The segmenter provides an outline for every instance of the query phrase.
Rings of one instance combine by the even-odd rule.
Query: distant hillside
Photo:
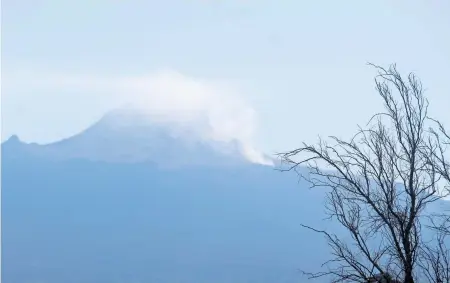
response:
[[[127,164],[96,162],[81,160],[57,161],[40,158],[11,159],[3,157],[2,204],[2,227],[3,235],[2,282],[68,282],[194,282],[297,282],[302,279],[297,269],[316,267],[328,252],[323,241],[315,235],[300,229],[300,222],[319,223],[322,216],[321,193],[302,189],[295,176],[283,174],[265,166],[253,165],[225,168],[194,166],[177,169],[163,169],[148,163]]]

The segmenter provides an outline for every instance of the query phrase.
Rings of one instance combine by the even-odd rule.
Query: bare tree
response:
[[[384,103],[385,111],[373,116],[365,128],[360,127],[355,136],[348,141],[332,136],[330,143],[320,140],[316,145],[304,144],[299,148],[279,155],[288,166],[286,170],[295,170],[314,187],[328,187],[326,198],[326,210],[330,217],[344,227],[350,238],[346,241],[342,236],[304,225],[307,228],[325,236],[332,251],[332,258],[324,264],[324,270],[317,273],[307,273],[312,278],[331,276],[334,282],[398,282],[411,283],[426,280],[430,282],[449,282],[449,253],[444,241],[449,231],[444,229],[449,222],[445,215],[430,215],[426,207],[448,195],[450,180],[450,164],[446,154],[446,148],[449,144],[450,138],[442,124],[428,117],[428,102],[424,95],[421,81],[411,72],[405,80],[398,72],[395,65],[385,68],[371,64],[378,72],[375,81],[376,89]],[[437,234],[435,241],[427,241],[422,234],[424,228]],[[438,226],[433,222],[423,225],[425,217],[442,220]],[[296,169],[307,165],[308,173]]]

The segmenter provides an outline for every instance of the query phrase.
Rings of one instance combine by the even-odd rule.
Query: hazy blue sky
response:
[[[138,103],[159,113],[184,119],[190,116],[211,118],[217,130],[255,140],[257,146],[268,152],[287,149],[304,140],[311,141],[319,135],[349,136],[355,129],[357,123],[363,124],[381,106],[373,85],[374,70],[365,65],[369,61],[382,65],[396,62],[402,72],[414,71],[420,76],[427,89],[433,114],[450,126],[450,0],[408,0],[347,1],[181,0],[152,1],[148,0],[79,0],[75,1],[49,0],[2,0],[2,97],[3,139],[17,133],[25,141],[49,142],[72,135],[86,127],[110,109],[125,103]]]

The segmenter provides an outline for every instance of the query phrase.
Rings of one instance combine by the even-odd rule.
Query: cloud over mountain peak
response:
[[[162,70],[137,76],[101,76],[66,74],[59,72],[32,72],[20,73],[16,79],[8,78],[10,86],[19,87],[24,78],[18,78],[26,75],[27,87],[36,90],[51,91],[64,92],[69,89],[71,93],[77,93],[74,98],[71,94],[66,95],[67,103],[83,100],[87,103],[94,99],[97,105],[108,105],[114,108],[126,106],[129,111],[135,111],[146,114],[146,118],[151,117],[152,123],[169,123],[187,131],[205,141],[220,142],[226,143],[236,141],[241,145],[242,154],[249,160],[256,163],[270,163],[259,150],[255,148],[254,141],[257,128],[257,119],[255,110],[247,104],[243,97],[236,88],[227,83],[192,77],[170,69],[162,69]],[[73,105],[80,105],[79,101]],[[79,113],[84,112],[79,108]]]

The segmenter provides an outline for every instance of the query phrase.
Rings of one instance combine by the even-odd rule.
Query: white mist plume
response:
[[[142,76],[126,77],[103,77],[81,76],[63,74],[45,75],[37,73],[29,74],[28,86],[50,88],[61,90],[67,89],[93,93],[99,92],[104,93],[109,93],[108,99],[114,100],[118,106],[128,105],[153,117],[153,122],[170,122],[179,124],[195,133],[204,140],[209,140],[227,142],[235,140],[239,142],[242,147],[242,154],[249,160],[256,163],[268,164],[272,163],[253,147],[253,140],[257,126],[256,112],[247,104],[237,90],[226,84],[186,76],[178,72],[170,70],[163,70]],[[22,79],[25,74],[21,74]]]
[[[244,156],[255,163],[267,163],[262,154],[253,148],[253,139],[257,125],[255,110],[248,106],[238,94],[226,85],[188,77],[173,71],[165,70],[146,76],[120,79],[116,83],[121,92],[125,94],[124,101],[135,108],[150,114],[157,119],[177,123],[190,128],[205,140],[213,140],[227,142],[236,140],[241,143]]]

